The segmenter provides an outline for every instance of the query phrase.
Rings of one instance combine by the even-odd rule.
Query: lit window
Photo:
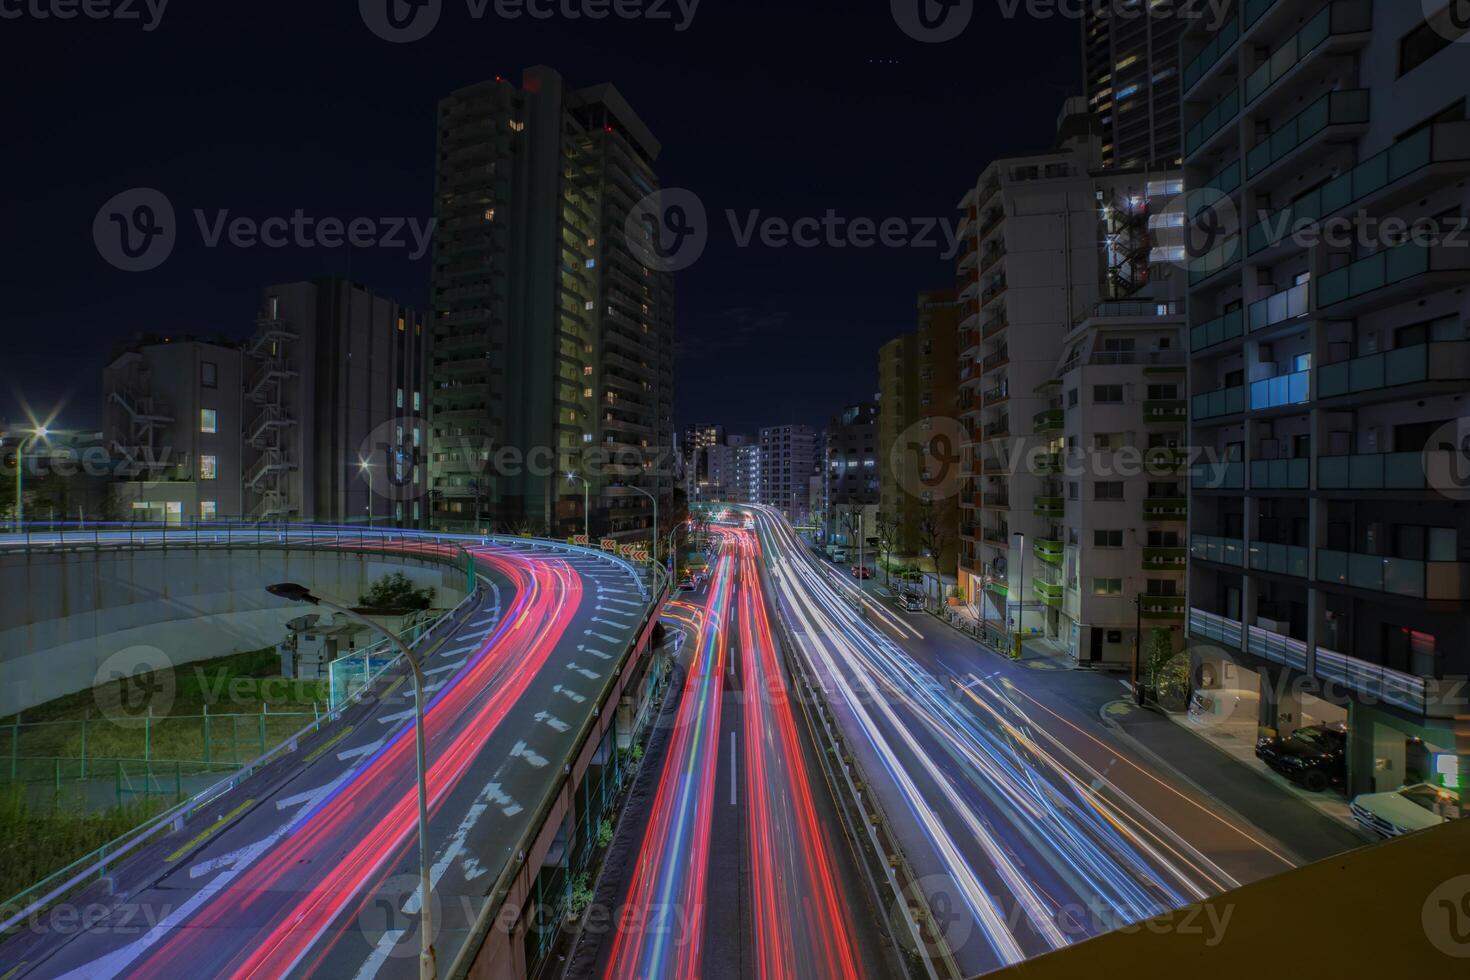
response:
[[[215,480],[218,476],[218,456],[209,454],[200,456],[200,480]]]
[[[216,363],[205,361],[200,363],[200,383],[202,387],[209,388],[216,388],[218,383],[218,367]]]
[[[484,211],[484,220],[487,222],[493,222],[495,219],[496,212],[494,208],[489,208]]]
[[[401,409],[404,405],[404,391],[401,387],[396,390],[396,407]]]
[[[201,409],[200,416],[200,432],[206,434],[213,434],[217,432],[217,412],[213,409]]]
[[[419,411],[422,407],[422,397],[421,392],[415,391],[413,394],[413,411]]]
[[[200,518],[203,520],[214,520],[217,516],[217,502],[210,500],[200,502]]]

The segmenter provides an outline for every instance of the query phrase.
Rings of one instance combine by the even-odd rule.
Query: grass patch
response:
[[[170,801],[150,800],[127,806],[91,813],[66,809],[38,810],[29,806],[20,787],[0,788],[0,902],[7,899],[130,830],[170,805]]]

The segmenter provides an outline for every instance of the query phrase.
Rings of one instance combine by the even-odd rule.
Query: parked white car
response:
[[[1350,809],[1358,823],[1381,836],[1390,837],[1435,826],[1459,816],[1459,797],[1452,791],[1421,782],[1390,792],[1358,795],[1351,803]]]

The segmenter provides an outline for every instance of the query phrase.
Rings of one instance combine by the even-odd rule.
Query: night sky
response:
[[[819,219],[830,209],[845,219],[956,219],[955,205],[987,160],[998,153],[1049,145],[1062,98],[1080,91],[1080,27],[1069,18],[1003,20],[1001,0],[977,0],[973,20],[958,40],[921,44],[900,30],[886,1],[702,0],[687,31],[671,2],[669,20],[473,19],[465,0],[446,0],[437,28],[423,41],[391,45],[370,32],[352,0],[225,3],[173,0],[152,32],[138,21],[5,19],[0,30],[9,83],[3,106],[6,199],[1,274],[6,341],[0,359],[0,417],[20,418],[22,400],[43,417],[64,402],[58,425],[97,426],[101,368],[115,346],[139,331],[242,338],[250,333],[262,285],[326,275],[346,276],[426,309],[431,259],[409,260],[409,248],[206,248],[193,211],[263,219],[302,210],[312,218],[430,218],[432,207],[436,101],[454,88],[544,62],[576,85],[614,82],[663,144],[661,180],[696,193],[709,212],[709,245],[697,264],[677,274],[677,423],[711,420],[738,432],[783,422],[823,423],[845,403],[870,397],[876,387],[876,348],[913,324],[915,291],[954,282],[942,235],[928,248],[739,247],[726,215]],[[162,190],[178,214],[178,242],[166,262],[149,272],[123,273],[103,260],[93,242],[92,223],[105,200],[136,186]]]

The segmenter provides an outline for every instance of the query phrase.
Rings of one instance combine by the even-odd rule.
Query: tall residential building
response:
[[[557,535],[581,531],[585,479],[592,488],[592,533],[631,538],[650,536],[653,502],[622,484],[638,486],[671,507],[674,480],[672,414],[673,286],[641,236],[629,233],[627,217],[659,186],[653,167],[661,147],[619,92],[609,84],[573,90],[551,68],[528,68],[519,87],[499,78],[458,90],[440,102],[438,127],[430,473],[437,517],[470,520],[477,506],[483,519],[496,525],[544,528]]]
[[[1179,168],[1181,151],[1180,101],[1181,93],[1179,42],[1190,15],[1184,3],[1135,3],[1090,3],[1082,5],[1082,60],[1087,102],[1102,132],[1102,164],[1106,168],[1168,170]]]
[[[826,541],[855,546],[859,517],[865,539],[875,537],[879,501],[880,461],[878,451],[878,431],[879,407],[872,402],[848,407],[839,417],[833,419],[824,433],[821,508]]]
[[[818,433],[810,426],[798,424],[761,428],[760,433],[759,478],[758,495],[759,502],[779,510],[794,522],[803,522],[811,516],[810,496],[811,479],[817,472],[819,458]]]
[[[263,291],[256,332],[245,345],[244,472],[246,511],[253,519],[307,518],[337,521],[368,521],[417,526],[427,520],[428,333],[424,316],[359,284],[336,278],[271,286]]]
[[[691,502],[702,499],[718,499],[719,480],[715,478],[714,472],[720,465],[718,450],[725,442],[725,432],[723,426],[705,423],[685,425],[680,444],[680,450],[683,462],[687,497]]]
[[[730,502],[747,503],[760,503],[761,446],[758,442],[746,436],[730,437],[741,440],[731,446],[733,467],[728,488]]]
[[[955,289],[921,291],[917,304],[917,331],[889,342],[879,351],[879,430],[880,514],[894,522],[893,549],[895,556],[917,556],[922,548],[921,526],[931,518],[942,525],[940,566],[948,575],[955,567],[959,544],[958,481],[953,470],[960,447],[955,442],[959,430],[949,421],[958,418],[959,326],[961,307]]]
[[[1427,21],[1421,3],[1342,0],[1325,4],[1247,3],[1214,35],[1197,28],[1184,39],[1187,187],[1230,202],[1214,209],[1242,215],[1240,232],[1195,249],[1188,296],[1192,442],[1205,456],[1191,472],[1188,634],[1198,643],[1228,650],[1224,680],[1261,727],[1284,733],[1309,723],[1347,723],[1348,794],[1384,790],[1421,780],[1452,782],[1470,772],[1470,717],[1463,680],[1470,670],[1470,514],[1451,450],[1470,436],[1470,247],[1434,234],[1396,235],[1384,219],[1462,227],[1470,208],[1469,40],[1445,7]]]
[[[174,522],[242,517],[242,361],[240,350],[228,342],[178,338],[142,337],[127,345],[103,370],[103,428],[106,447],[119,461],[118,482],[113,489],[117,512],[125,519]]]

